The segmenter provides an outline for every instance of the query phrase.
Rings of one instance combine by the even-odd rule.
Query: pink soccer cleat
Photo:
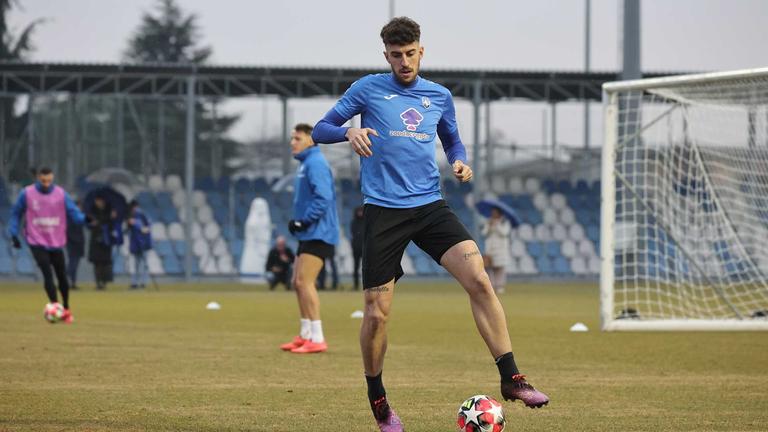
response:
[[[284,351],[290,351],[296,348],[300,347],[310,340],[308,339],[304,339],[299,336],[295,336],[292,341],[281,345],[280,348]]]
[[[61,319],[62,322],[66,324],[72,324],[74,321],[73,315],[69,309],[65,309]]]
[[[549,400],[548,396],[537,390],[525,380],[525,375],[518,374],[513,376],[511,381],[501,381],[501,393],[503,398],[510,401],[521,400],[528,408],[539,408],[548,404]]]
[[[385,396],[372,402],[371,406],[380,432],[404,432],[404,428],[402,422],[393,409],[391,409]]]

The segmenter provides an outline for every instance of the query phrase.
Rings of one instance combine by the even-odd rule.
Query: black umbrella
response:
[[[109,186],[98,186],[87,193],[83,201],[84,208],[88,209],[92,208],[94,202],[97,197],[102,198],[117,214],[117,220],[122,221],[127,216],[128,206],[127,201],[124,195]]]

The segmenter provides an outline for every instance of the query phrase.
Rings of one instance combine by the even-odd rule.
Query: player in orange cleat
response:
[[[319,353],[327,351],[327,344],[325,341],[321,342],[314,342],[310,340],[305,343],[299,347],[295,348],[290,351],[293,353],[300,354],[304,354]]]
[[[310,340],[309,339],[305,339],[300,336],[295,336],[293,340],[290,342],[283,344],[280,346],[281,350],[286,351],[292,351],[292,350],[300,347]]]
[[[339,231],[335,191],[333,184],[333,176],[329,165],[322,153],[311,138],[312,126],[305,124],[297,124],[291,135],[291,153],[300,163],[297,171],[294,188],[293,219],[288,222],[288,229],[299,241],[292,284],[296,291],[300,316],[300,332],[292,342],[281,345],[281,349],[297,353],[319,353],[327,350],[327,344],[324,338],[320,316],[320,305],[315,282],[327,258],[332,258],[339,239]]]

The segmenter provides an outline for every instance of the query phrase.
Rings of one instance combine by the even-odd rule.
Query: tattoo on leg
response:
[[[371,287],[373,288],[368,288],[368,291],[373,292],[385,292],[389,291],[389,287],[385,285],[380,285],[382,286]]]
[[[481,255],[481,253],[477,250],[467,253],[464,254],[464,259],[467,260],[474,256]]]

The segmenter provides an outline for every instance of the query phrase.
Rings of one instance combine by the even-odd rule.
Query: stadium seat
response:
[[[533,177],[526,179],[524,183],[524,189],[526,193],[530,194],[534,194],[540,190],[540,181],[536,178]]]
[[[566,276],[572,273],[570,265],[567,259],[561,256],[559,256],[554,259],[553,265],[554,269],[554,273],[559,276]]]
[[[551,230],[552,240],[562,241],[568,239],[568,232],[565,226],[559,223],[557,223],[552,226]]]
[[[536,267],[535,262],[530,256],[524,256],[526,257],[521,257],[518,261],[517,265],[520,273],[528,275],[537,274],[538,272]]]
[[[148,187],[153,191],[159,191],[164,189],[164,183],[162,177],[159,175],[151,175],[148,180]]]
[[[207,203],[197,209],[197,219],[201,224],[205,224],[213,221],[213,210]]]
[[[186,244],[184,240],[173,240],[173,246],[175,253],[176,251],[176,256],[181,257],[185,256]]]
[[[508,184],[508,189],[509,193],[514,194],[520,194],[524,192],[524,184],[523,180],[519,177],[511,177]]]
[[[526,251],[532,258],[536,259],[543,255],[544,251],[544,248],[541,242],[537,241],[526,242]]]
[[[542,211],[550,207],[550,203],[548,194],[541,192],[536,192],[532,198],[534,207]]]
[[[180,262],[175,256],[171,255],[170,256],[164,257],[162,261],[164,269],[166,274],[177,275],[182,273],[182,268]]]
[[[183,190],[183,185],[180,176],[176,175],[170,175],[166,178],[165,187],[167,190],[174,191]]]
[[[557,211],[551,208],[545,208],[542,212],[542,222],[545,224],[549,225],[553,225],[558,222],[558,216]]]
[[[592,257],[596,255],[595,250],[594,244],[588,239],[583,239],[578,242],[578,250],[580,255],[588,257]]]
[[[536,239],[540,241],[546,241],[551,240],[551,231],[549,227],[542,224],[540,224],[535,227],[534,231]]]
[[[549,198],[551,208],[558,210],[564,209],[567,205],[567,201],[565,195],[558,193],[553,193]]]
[[[574,274],[579,275],[584,275],[588,273],[587,263],[585,259],[581,257],[576,256],[571,258],[571,268]]]
[[[162,222],[154,222],[151,227],[151,233],[153,241],[158,241],[167,240],[168,238],[166,227]]]
[[[510,242],[510,252],[511,256],[516,257],[521,257],[527,255],[525,242],[520,240],[515,239]]]
[[[13,271],[13,263],[10,257],[0,256],[0,274],[6,274],[4,275],[11,274]]]
[[[561,253],[564,257],[568,258],[572,258],[578,256],[578,252],[576,243],[572,240],[565,240],[561,243],[560,250],[561,248]]]
[[[553,258],[561,256],[560,247],[560,242],[558,241],[549,241],[545,243],[545,251],[547,256],[551,258]]]
[[[518,236],[521,240],[526,241],[530,241],[534,239],[534,230],[531,224],[526,223],[522,223],[517,229]]]
[[[155,240],[153,244],[154,249],[159,256],[165,257],[171,255],[175,255],[175,253],[171,242],[166,240]]]
[[[599,257],[593,257],[588,259],[588,269],[590,274],[600,274],[601,262]]]
[[[545,256],[539,256],[535,261],[537,267],[540,273],[545,274],[552,274],[554,270],[553,264],[551,259]]]
[[[570,225],[575,223],[575,215],[572,209],[566,205],[566,206],[560,209],[558,215],[558,220],[565,225]]]

